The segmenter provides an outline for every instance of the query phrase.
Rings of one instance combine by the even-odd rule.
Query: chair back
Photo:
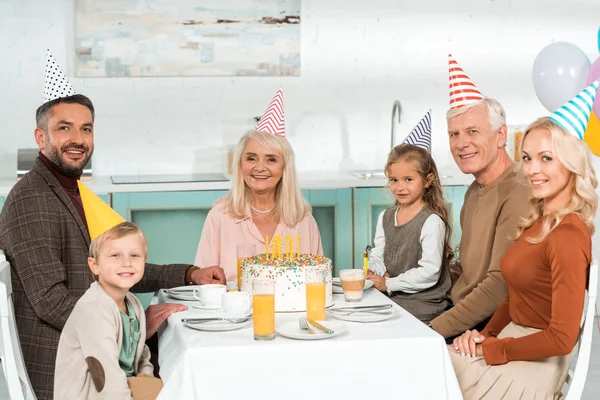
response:
[[[26,371],[19,340],[17,332],[12,297],[12,290],[10,265],[6,259],[4,254],[0,249],[0,360],[8,388],[9,398],[12,400],[32,400],[36,399]]]
[[[569,386],[568,391],[566,396],[566,400],[577,400],[581,399],[588,371],[591,352],[592,337],[594,324],[594,313],[596,304],[598,277],[598,260],[595,258],[590,266],[586,304],[582,320],[578,345],[575,353],[577,357],[575,365],[575,369],[569,369],[566,382]]]

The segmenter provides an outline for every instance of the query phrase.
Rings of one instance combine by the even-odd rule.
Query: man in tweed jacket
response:
[[[61,331],[77,301],[95,280],[87,265],[90,238],[83,213],[78,210],[82,202],[76,190],[67,191],[62,180],[74,176],[75,183],[93,151],[93,132],[94,112],[92,102],[81,94],[49,101],[38,109],[35,137],[41,152],[32,169],[12,189],[0,214],[0,249],[4,250],[11,267],[15,313],[21,345],[28,373],[38,399],[52,399],[55,361]],[[162,266],[147,264],[143,279],[133,289],[138,292],[152,292],[162,288],[180,286],[190,280],[196,283],[224,282],[224,274],[219,267],[199,268],[188,265],[168,265]]]

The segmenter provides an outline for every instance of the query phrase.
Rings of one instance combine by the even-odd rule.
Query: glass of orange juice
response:
[[[242,291],[242,281],[241,283],[242,275],[241,266],[243,258],[251,257],[256,255],[256,244],[237,244],[237,285],[238,291]]]
[[[325,279],[326,275],[326,269],[319,267],[307,267],[305,270],[306,305],[307,320],[326,320],[326,315],[325,307],[326,305],[326,283]]]
[[[275,336],[275,281],[266,279],[254,279],[252,283],[253,324],[254,326],[254,340],[273,340]]]

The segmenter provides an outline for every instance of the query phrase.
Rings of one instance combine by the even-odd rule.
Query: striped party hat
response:
[[[410,144],[426,149],[429,153],[431,150],[431,109],[425,115],[413,129],[408,136],[404,139],[403,144]]]
[[[596,80],[570,100],[554,112],[554,113],[549,117],[566,131],[583,140],[594,101],[598,88],[600,80]]]
[[[49,49],[47,48],[46,55],[45,78],[43,100],[44,103],[58,98],[67,97],[76,94],[73,88],[67,79],[65,75],[52,55]]]
[[[282,89],[279,89],[261,118],[258,122],[255,128],[256,131],[264,131],[276,135],[285,136],[285,127],[283,101],[283,93]]]
[[[460,67],[454,58],[449,53],[449,86],[450,108],[451,109],[459,108],[464,106],[484,99],[484,97],[469,77],[465,74],[464,70]]]

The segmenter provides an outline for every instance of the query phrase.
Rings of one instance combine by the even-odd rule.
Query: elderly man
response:
[[[75,304],[94,280],[87,263],[90,238],[77,182],[94,149],[94,108],[89,98],[75,93],[49,55],[44,103],[36,112],[37,127],[34,135],[41,152],[31,170],[12,189],[0,214],[0,249],[4,250],[11,265],[15,313],[21,346],[29,376],[38,399],[51,399],[53,395],[54,367],[61,331]],[[147,264],[143,280],[134,288],[141,292],[155,291],[162,287],[180,286],[190,282],[200,284],[226,281],[220,267],[200,268],[188,265],[172,265],[162,266]],[[169,314],[185,306],[177,305],[149,306],[147,328],[152,334]]]
[[[500,259],[512,244],[518,221],[529,214],[529,201],[532,191],[521,176],[519,165],[512,161],[506,151],[507,131],[505,112],[500,104],[494,99],[484,98],[455,61],[451,59],[450,66],[451,109],[447,112],[449,141],[453,158],[463,173],[473,175],[475,180],[467,190],[461,212],[460,222],[462,230],[458,277],[450,293],[455,306],[430,322],[431,327],[446,338],[451,338],[469,329],[483,327],[507,295],[507,288],[499,267]]]

